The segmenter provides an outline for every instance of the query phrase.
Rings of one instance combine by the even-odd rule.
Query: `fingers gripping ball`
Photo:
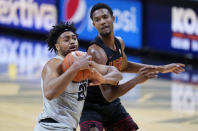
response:
[[[80,51],[75,51],[73,52],[72,52],[66,55],[66,57],[65,57],[63,62],[62,64],[62,68],[64,72],[73,64],[74,60],[74,56],[73,56],[75,52],[76,56],[81,56],[87,53]],[[80,70],[74,78],[73,81],[77,82],[88,79],[90,73],[91,72],[87,69],[83,70]]]

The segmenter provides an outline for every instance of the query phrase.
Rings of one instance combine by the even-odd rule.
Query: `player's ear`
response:
[[[112,19],[114,23],[115,21],[115,16],[112,16]]]
[[[59,44],[56,43],[55,46],[58,52],[60,49]]]
[[[92,19],[92,24],[95,28],[95,24],[93,20]]]

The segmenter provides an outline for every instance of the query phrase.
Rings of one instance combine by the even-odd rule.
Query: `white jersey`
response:
[[[63,93],[59,96],[51,100],[46,99],[45,95],[44,97],[43,85],[43,81],[41,79],[41,84],[43,99],[44,108],[42,113],[39,115],[38,120],[39,121],[46,118],[51,118],[57,121],[60,125],[64,125],[64,126],[72,129],[77,127],[81,114],[84,103],[85,97],[87,93],[88,80],[83,81],[79,82],[72,82],[68,85]],[[63,60],[63,58],[59,56],[56,56],[55,58]]]

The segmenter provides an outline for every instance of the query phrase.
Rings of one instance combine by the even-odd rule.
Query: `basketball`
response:
[[[71,53],[67,54],[62,63],[62,68],[64,72],[73,64],[74,60],[74,54],[75,52],[76,56],[81,56],[85,54],[86,54],[86,52],[78,51],[72,51],[74,52],[69,52]],[[74,78],[73,81],[76,82],[77,82],[88,79],[90,73],[91,72],[87,69],[83,70],[80,70]]]

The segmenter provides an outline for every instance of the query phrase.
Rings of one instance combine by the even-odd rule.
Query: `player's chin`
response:
[[[71,52],[73,51],[69,49],[67,50],[63,53],[63,56],[65,56]],[[74,51],[75,51],[75,50],[74,49]]]
[[[105,37],[110,35],[110,32],[103,32],[102,31],[101,36]]]

